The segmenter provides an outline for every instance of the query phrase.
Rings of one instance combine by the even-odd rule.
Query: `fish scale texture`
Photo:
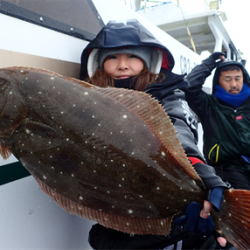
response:
[[[159,219],[153,218],[148,219],[146,218],[138,218],[128,217],[106,214],[81,205],[69,200],[48,187],[47,185],[34,176],[34,177],[43,191],[48,195],[58,204],[65,210],[70,213],[90,220],[99,222],[101,224],[106,227],[111,228],[128,233],[135,234],[146,234],[167,235],[170,231],[172,218]]]
[[[154,99],[149,97],[149,95],[135,91],[126,90],[121,94],[121,89],[99,88],[96,90],[107,95],[107,97],[111,98],[119,103],[129,109],[137,115],[147,124],[158,137],[167,148],[170,153],[174,156],[174,159],[180,162],[182,168],[186,170],[189,176],[197,181],[201,181],[199,176],[194,170],[192,166],[188,160],[186,155],[179,141],[173,125],[170,120],[162,106]],[[142,97],[143,94],[146,97]]]

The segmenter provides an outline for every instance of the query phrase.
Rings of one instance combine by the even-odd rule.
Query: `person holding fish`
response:
[[[172,226],[171,232],[168,236],[150,235],[130,235],[106,228],[98,224],[94,225],[90,232],[89,241],[93,249],[162,249],[168,246],[175,246],[175,249],[216,249],[220,248],[215,239],[215,237],[212,233],[214,227],[210,212],[212,208],[219,211],[221,202],[223,197],[223,191],[227,186],[215,172],[213,168],[205,163],[205,161],[197,146],[197,121],[194,115],[190,110],[185,100],[184,93],[179,89],[188,85],[184,75],[179,75],[172,72],[174,65],[174,59],[170,51],[163,45],[144,27],[135,19],[120,21],[110,21],[96,36],[83,51],[81,59],[81,79],[89,82],[93,85],[101,87],[107,87],[124,88],[139,91],[143,91],[159,101],[169,116],[177,133],[180,142],[188,158],[203,181],[207,191],[207,198],[204,202],[204,206],[201,210],[199,204],[195,202],[189,203],[186,209],[186,213],[174,219]],[[226,244],[225,238],[219,237],[217,240],[223,248]]]

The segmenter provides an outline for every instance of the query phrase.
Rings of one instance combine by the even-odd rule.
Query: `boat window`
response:
[[[89,41],[93,39],[98,32],[100,31],[104,24],[94,5],[91,0],[68,0],[66,1],[58,0],[0,0],[0,13],[7,15],[48,28],[82,39]]]

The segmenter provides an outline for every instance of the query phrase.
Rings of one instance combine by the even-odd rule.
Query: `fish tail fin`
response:
[[[11,156],[11,152],[7,146],[1,143],[0,144],[0,154],[4,160],[6,160]]]
[[[249,249],[250,243],[250,191],[244,190],[238,190],[230,189],[224,191],[224,198],[222,204],[221,209],[219,213],[213,214],[215,225],[215,229],[218,233],[222,235],[232,244],[238,249]]]

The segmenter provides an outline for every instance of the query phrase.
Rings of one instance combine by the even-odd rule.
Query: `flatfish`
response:
[[[128,233],[165,235],[169,233],[173,217],[182,212],[190,201],[202,203],[205,197],[205,189],[202,181],[190,163],[179,141],[173,125],[171,121],[161,105],[146,93],[130,90],[111,88],[100,88],[79,80],[65,77],[47,70],[25,67],[0,68],[0,134],[1,154],[5,159],[12,153],[33,176],[39,184],[43,191],[68,212],[98,222],[104,226]],[[250,191],[242,190],[225,190],[220,214],[213,211],[213,216],[217,231],[226,237],[229,241],[240,249],[245,249],[250,245],[249,228]]]

